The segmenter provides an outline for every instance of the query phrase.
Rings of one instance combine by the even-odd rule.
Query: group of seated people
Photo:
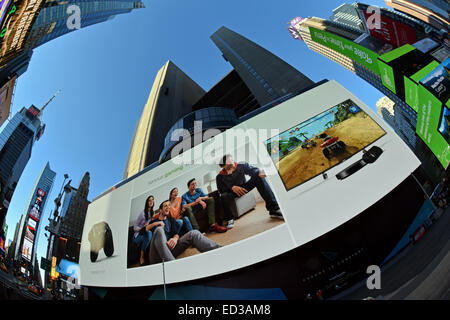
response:
[[[224,212],[224,218],[227,223],[227,227],[220,226],[216,221],[214,198],[207,195],[198,187],[195,179],[189,180],[187,184],[188,190],[182,197],[178,197],[178,188],[174,188],[170,191],[169,199],[162,202],[159,207],[159,212],[155,214],[154,208],[155,200],[153,196],[149,196],[146,200],[144,209],[138,217],[134,226],[134,232],[133,241],[141,247],[140,264],[143,265],[145,261],[145,253],[150,247],[149,260],[150,264],[173,260],[190,246],[194,247],[203,252],[218,248],[221,246],[205,236],[200,232],[196,217],[197,212],[205,211],[208,217],[209,225],[209,231],[222,233],[234,227],[234,221],[231,206],[235,198],[243,196],[251,190],[256,187],[266,204],[266,208],[272,218],[284,219],[271,189],[265,180],[266,175],[263,170],[253,167],[246,163],[235,163],[231,155],[224,155],[219,165],[223,169],[217,174],[216,181]],[[246,181],[245,175],[250,176],[250,180]]]

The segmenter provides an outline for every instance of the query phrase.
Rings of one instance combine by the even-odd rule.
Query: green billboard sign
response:
[[[378,58],[378,54],[352,41],[347,39],[325,31],[317,29],[313,27],[309,27],[311,38],[314,42],[318,43],[338,52],[359,63],[364,66],[378,75],[380,75],[377,58]]]
[[[419,106],[416,133],[427,145],[434,154],[446,170],[450,162],[450,77],[450,57],[420,81],[419,88]]]

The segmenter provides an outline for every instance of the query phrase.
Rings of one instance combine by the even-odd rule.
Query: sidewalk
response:
[[[437,300],[439,299],[450,300],[450,206],[442,214],[439,219],[432,224],[422,239],[414,245],[410,244],[406,249],[385,266],[381,269],[381,289],[377,290],[368,290],[365,280],[335,297],[332,299],[347,300],[359,300],[369,297],[388,300]]]

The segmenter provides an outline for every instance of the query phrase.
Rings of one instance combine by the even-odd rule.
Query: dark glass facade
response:
[[[0,134],[0,223],[2,226],[7,213],[8,207],[14,192],[15,188],[26,165],[31,155],[32,147],[36,139],[36,135],[42,127],[39,117],[31,114],[29,110],[24,108],[19,112],[9,121]],[[34,111],[39,110],[33,106],[30,108]]]
[[[206,108],[192,112],[180,119],[172,126],[166,135],[164,141],[164,149],[160,157],[160,163],[170,159],[170,151],[187,136],[191,136],[198,132],[203,132],[209,129],[217,129],[223,131],[238,124],[238,119],[234,111],[230,109],[217,107],[209,107],[211,108]],[[192,139],[192,146],[194,146],[194,139]]]
[[[34,24],[30,34],[27,40],[27,48],[35,48],[43,44],[67,33],[77,30],[68,28],[67,23],[74,11],[68,10],[71,5],[76,5],[80,8],[81,18],[80,23],[82,28],[109,20],[118,14],[128,13],[135,8],[143,8],[144,4],[140,1],[130,0],[107,0],[103,1],[93,0],[64,0],[51,1],[47,0]]]

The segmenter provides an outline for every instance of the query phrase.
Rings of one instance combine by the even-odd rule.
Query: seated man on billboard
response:
[[[203,210],[205,210],[208,216],[208,220],[210,225],[209,232],[216,232],[220,233],[228,231],[227,229],[221,226],[216,223],[215,210],[214,198],[210,197],[203,192],[201,188],[197,188],[197,185],[195,179],[192,179],[187,182],[188,190],[182,197],[182,205],[185,210],[185,214],[189,219],[192,225],[195,230],[199,230],[199,226],[195,217],[195,215]]]
[[[219,164],[222,169],[216,177],[216,181],[218,190],[221,195],[221,199],[224,211],[224,217],[227,222],[228,220],[227,226],[228,230],[234,226],[234,221],[231,207],[236,197],[241,197],[256,187],[265,202],[266,208],[272,218],[284,219],[282,215],[278,204],[272,191],[265,178],[266,176],[264,171],[252,166],[245,162],[241,163],[236,163],[230,154],[228,154],[223,156]],[[250,180],[246,181],[246,175],[250,176]]]
[[[149,260],[151,264],[158,263],[162,261],[169,261],[173,260],[191,246],[198,249],[201,253],[222,247],[220,245],[204,236],[199,230],[191,230],[181,237],[176,233],[179,229],[178,223],[170,215],[170,201],[167,200],[160,204],[160,213],[158,219],[152,221],[151,223],[161,221],[164,223],[164,227],[160,226],[153,229],[152,228],[153,236],[150,247]]]

